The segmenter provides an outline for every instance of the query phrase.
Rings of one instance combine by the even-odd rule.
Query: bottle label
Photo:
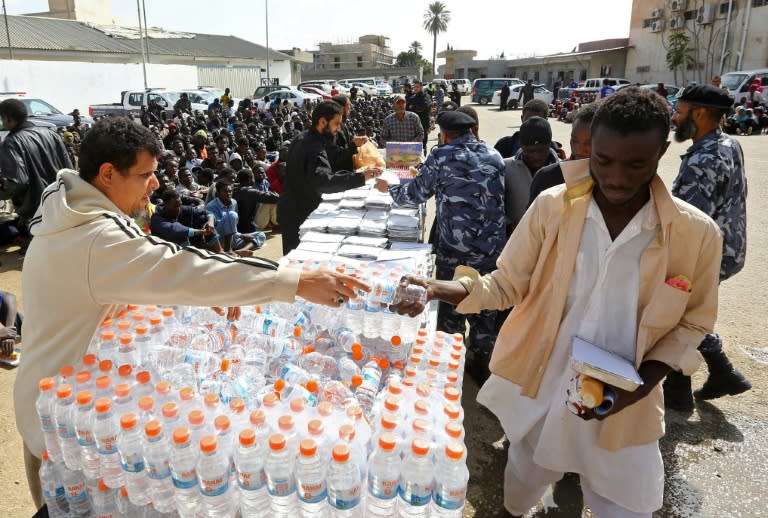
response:
[[[298,485],[298,496],[301,501],[307,503],[318,503],[326,499],[327,495],[327,489],[325,480],[321,480],[319,481],[302,483]]]
[[[146,463],[147,475],[150,479],[161,480],[171,476],[170,466],[168,460],[164,460],[163,462],[155,464],[156,463]]]
[[[194,467],[188,470],[179,472],[172,471],[172,477],[173,485],[178,489],[190,489],[198,485],[198,481],[196,469]]]
[[[67,500],[71,503],[79,503],[84,501],[88,498],[88,494],[86,490],[86,486],[85,481],[83,481],[73,485],[67,485],[65,489],[66,493],[65,494]]]
[[[386,480],[374,476],[369,473],[368,486],[369,493],[375,497],[381,499],[388,500],[396,497],[398,493],[399,483],[399,478],[397,478]]]
[[[221,477],[206,479],[200,478],[200,494],[206,497],[213,497],[221,495],[227,492],[229,485],[229,473],[227,470]]]
[[[45,499],[50,501],[55,500],[61,497],[65,496],[65,490],[63,486],[55,488],[53,492],[46,490],[42,491],[44,492]]]
[[[91,430],[81,430],[76,430],[77,441],[80,446],[85,447],[95,446],[96,443]]]
[[[57,423],[57,432],[58,436],[62,439],[69,439],[75,437],[75,433],[74,429],[64,422],[65,423]]]
[[[97,447],[99,454],[108,455],[117,453],[117,435],[109,435],[111,436],[99,437],[97,441]]]
[[[287,479],[276,479],[268,480],[268,491],[271,496],[279,497],[292,495],[296,490],[295,478],[291,477]]]
[[[138,452],[134,452],[126,455],[121,454],[121,466],[123,471],[131,473],[139,473],[145,469],[145,465],[143,457]]]
[[[443,509],[454,510],[459,509],[465,504],[467,487],[463,486],[459,488],[450,488],[442,484],[437,483],[435,488],[434,495],[435,504]]]
[[[50,414],[44,414],[39,416],[40,418],[42,431],[47,432],[54,432],[58,430]]]
[[[429,504],[432,494],[432,484],[422,484],[411,482],[406,482],[399,487],[399,494],[402,499],[413,506],[423,506]]]
[[[113,518],[113,514],[111,513],[99,513],[101,514],[97,514],[97,518]]]
[[[263,469],[257,472],[237,471],[238,480],[238,484],[240,488],[247,491],[258,490],[262,488],[266,483],[266,475]]]
[[[330,505],[336,509],[343,510],[353,509],[359,505],[361,500],[361,486],[358,484],[351,488],[337,489],[329,489],[328,494],[328,498]]]

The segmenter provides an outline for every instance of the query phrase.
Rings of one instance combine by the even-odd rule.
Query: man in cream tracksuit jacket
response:
[[[337,299],[352,295],[343,284],[358,286],[355,279],[329,272],[314,275],[278,267],[275,262],[256,258],[242,258],[182,247],[144,233],[126,213],[126,192],[133,190],[137,195],[127,198],[128,206],[145,206],[150,192],[157,187],[155,154],[158,150],[149,131],[125,119],[114,118],[98,123],[83,141],[81,151],[81,173],[64,169],[42,195],[40,208],[29,223],[33,238],[25,258],[22,275],[25,312],[24,349],[14,389],[14,399],[17,427],[24,441],[27,474],[33,498],[38,507],[42,506],[37,470],[45,447],[35,406],[39,379],[56,375],[62,366],[78,362],[86,352],[91,337],[103,319],[128,303],[227,306],[258,303],[270,300],[293,301],[296,294],[319,303],[339,306]],[[135,147],[122,153],[133,153],[133,164],[113,156],[112,161],[120,167],[104,162],[102,148],[111,142],[122,149],[132,141]],[[106,175],[113,175],[120,188],[117,192],[104,187]]]

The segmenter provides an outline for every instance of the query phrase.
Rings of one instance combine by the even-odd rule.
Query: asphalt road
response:
[[[657,517],[768,517],[768,437],[764,432],[768,423],[768,406],[765,401],[768,390],[768,341],[765,336],[768,294],[768,238],[761,229],[768,228],[768,214],[765,210],[768,191],[768,136],[739,137],[744,148],[749,186],[748,215],[748,236],[749,248],[746,268],[721,286],[719,317],[716,329],[724,338],[727,352],[736,366],[750,378],[755,388],[746,394],[697,405],[696,411],[690,416],[671,411],[666,417],[667,435],[660,441],[666,469],[665,503]],[[501,429],[492,415],[474,401],[478,387],[468,376],[465,381],[463,401],[471,477],[465,517],[495,517],[501,508],[506,447]],[[7,517],[31,516],[34,512],[28,494],[21,451],[22,443],[15,428],[12,395],[16,369],[0,369],[0,450],[0,485],[3,489],[3,506]],[[537,517],[577,517],[583,514],[577,477],[568,477],[554,487],[539,508],[529,515]],[[480,137],[492,144],[500,137],[514,132],[520,124],[520,111],[499,112],[496,108],[474,106],[480,112]],[[0,287],[20,295],[21,256],[11,247],[0,251]],[[680,155],[687,146],[673,142],[661,163],[660,176],[670,185],[679,167]],[[552,121],[554,138],[568,146],[570,125]],[[280,236],[271,236],[261,253],[266,257],[280,257]],[[699,386],[706,378],[706,369],[695,374],[694,385]],[[55,258],[51,258],[51,267],[55,269]]]

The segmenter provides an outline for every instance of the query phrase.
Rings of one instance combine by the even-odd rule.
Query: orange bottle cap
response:
[[[464,455],[464,448],[459,442],[452,441],[447,444],[445,448],[445,452],[446,456],[452,459],[457,460],[461,460]]]
[[[149,321],[152,326],[156,326],[161,324],[163,322],[162,321],[161,317],[155,316],[154,316],[150,318]]]
[[[98,487],[99,491],[104,492],[108,492],[110,489],[105,483],[103,479],[99,479],[98,482]]]
[[[97,364],[97,358],[95,354],[86,354],[83,358],[83,364],[88,366],[92,366]]]
[[[411,448],[414,454],[421,456],[427,455],[429,452],[429,443],[423,439],[418,438],[413,440],[412,446]]]
[[[187,387],[182,387],[179,391],[179,396],[182,401],[187,401],[192,400],[195,396],[194,388],[193,387],[185,386]]]
[[[396,396],[387,396],[384,400],[385,409],[391,412],[395,412],[399,410],[400,406],[400,398]]]
[[[430,408],[429,402],[422,400],[417,400],[414,404],[414,410],[416,414],[423,415],[428,415]]]
[[[322,420],[318,419],[314,419],[309,421],[307,426],[308,432],[312,435],[321,435],[324,431],[324,425]]]
[[[351,418],[357,421],[361,420],[363,416],[363,412],[360,406],[356,405],[350,405],[346,410],[346,415]]]
[[[121,428],[126,430],[131,429],[138,423],[138,417],[134,412],[130,412],[121,416],[120,421]]]
[[[281,430],[288,431],[294,428],[294,418],[290,415],[281,415],[278,420],[278,426]]]
[[[174,314],[174,312],[172,308],[163,308],[161,311],[162,316],[166,318],[172,317]]]
[[[138,373],[137,373],[135,378],[137,382],[138,383],[142,385],[149,383],[150,383],[151,379],[151,374],[147,371],[142,371]]]
[[[218,405],[220,400],[218,395],[214,393],[207,393],[204,398],[204,402],[205,406],[210,408],[214,407]]]
[[[202,452],[209,453],[216,451],[217,445],[217,441],[215,435],[204,435],[200,440],[199,444]]]
[[[191,435],[189,429],[185,427],[179,427],[174,430],[172,437],[175,444],[179,445],[187,443],[190,439]]]
[[[300,442],[300,453],[304,456],[311,456],[316,454],[317,450],[317,443],[312,439],[305,439]]]
[[[66,365],[62,367],[61,368],[59,372],[59,373],[62,378],[67,378],[73,376],[75,372],[75,370],[74,366],[70,365]]]
[[[392,430],[396,429],[398,424],[397,417],[391,414],[386,413],[382,415],[380,422],[382,429]]]
[[[354,374],[351,378],[351,385],[355,388],[360,386],[361,385],[363,381],[363,377],[362,376],[358,374]]]
[[[445,424],[445,431],[448,436],[455,438],[460,438],[463,430],[462,425],[455,421],[451,421]]]
[[[250,446],[255,444],[256,439],[256,435],[254,431],[250,429],[246,428],[240,432],[239,437],[239,441],[241,445],[246,446]]]
[[[91,378],[91,375],[89,371],[82,371],[77,374],[75,378],[78,385],[81,385],[89,382]]]
[[[344,444],[338,444],[333,447],[332,454],[333,459],[338,462],[345,462],[349,460],[350,454],[350,450],[348,445]]]
[[[132,325],[130,321],[124,320],[120,320],[117,325],[119,330],[124,332],[129,330],[130,329]]]
[[[156,384],[155,389],[157,393],[162,395],[166,395],[170,392],[171,388],[171,384],[168,380],[164,380],[162,381],[161,381]]]
[[[298,413],[303,412],[306,406],[306,400],[302,397],[295,397],[290,402],[290,407],[291,411]]]
[[[85,390],[78,393],[76,397],[78,405],[87,405],[93,401],[93,392],[89,390]]]
[[[266,415],[264,411],[260,409],[258,409],[251,412],[249,418],[250,423],[255,426],[261,425],[266,422]]]
[[[225,415],[218,415],[214,420],[214,426],[217,431],[222,432],[227,431],[230,427],[230,418]]]
[[[141,410],[146,412],[152,410],[154,406],[154,398],[149,395],[140,398],[138,404],[138,405]]]
[[[121,397],[125,397],[129,395],[131,390],[131,388],[129,384],[125,383],[120,383],[115,386],[114,391],[116,396]]]
[[[350,441],[354,439],[355,435],[355,430],[353,426],[349,424],[346,424],[339,427],[339,438],[345,440]]]
[[[132,319],[137,322],[140,322],[144,320],[145,318],[145,314],[140,312],[137,312],[132,315]]]
[[[230,409],[233,413],[238,414],[242,414],[245,410],[245,403],[243,399],[238,397],[239,398],[233,398],[230,402]]]
[[[330,416],[333,412],[333,406],[331,402],[327,401],[323,401],[318,404],[316,408],[317,408],[317,413],[321,416],[326,417]]]
[[[277,433],[270,436],[269,441],[269,446],[271,450],[277,451],[282,450],[286,445],[286,441],[285,437],[281,434]]]
[[[267,407],[273,407],[277,405],[279,400],[278,396],[274,393],[267,393],[263,398],[263,405]]]
[[[311,379],[307,381],[306,385],[306,389],[311,392],[313,393],[317,393],[318,389],[318,383],[315,379]]]
[[[97,413],[106,413],[110,411],[112,407],[112,403],[110,399],[106,398],[100,398],[95,401],[94,407]]]
[[[204,421],[204,414],[202,410],[196,409],[188,412],[188,420],[189,424],[194,425],[201,425]]]
[[[395,336],[392,337],[390,341],[392,345],[396,346],[400,346],[402,344],[402,340],[400,336],[395,335]]]
[[[163,404],[161,410],[163,417],[169,419],[177,416],[179,409],[178,405],[174,402],[168,402]]]
[[[44,377],[39,382],[39,391],[46,392],[54,388],[55,384],[55,379],[52,377]]]
[[[121,377],[127,377],[131,375],[133,370],[131,365],[125,364],[126,365],[121,365],[118,369],[118,375]]]
[[[394,449],[397,445],[397,441],[395,435],[391,433],[387,432],[381,435],[378,443],[380,447],[384,450],[389,451]]]
[[[95,382],[96,388],[102,391],[106,390],[107,389],[111,386],[111,378],[107,376],[102,376],[98,378],[97,378]]]
[[[144,430],[147,437],[155,437],[159,435],[162,431],[162,425],[160,421],[156,419],[152,419],[145,424]]]
[[[57,396],[60,400],[61,399],[67,398],[72,395],[73,390],[71,385],[65,383],[65,384],[60,385],[57,390]]]
[[[284,389],[286,382],[281,378],[275,381],[274,385],[274,389],[277,391],[281,391]]]
[[[106,342],[114,340],[115,336],[115,332],[111,329],[106,329],[108,330],[103,330],[100,335],[101,339],[101,340]]]
[[[456,404],[451,403],[444,405],[444,412],[451,420],[455,420],[459,419],[460,415],[460,408]]]
[[[401,382],[397,380],[393,380],[388,386],[388,390],[390,394],[398,395],[402,393],[403,389],[403,386]]]
[[[141,335],[146,335],[149,331],[148,325],[142,324],[141,325],[137,325],[134,330],[136,334]]]
[[[101,360],[99,363],[99,369],[102,373],[103,372],[107,373],[111,371],[113,367],[113,362],[108,359],[104,359],[106,360]]]
[[[429,433],[431,426],[429,422],[424,419],[418,418],[413,420],[412,425],[412,429],[416,432],[424,434]]]

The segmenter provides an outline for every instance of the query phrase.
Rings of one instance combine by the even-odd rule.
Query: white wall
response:
[[[49,102],[63,112],[68,113],[77,107],[85,116],[89,105],[119,102],[120,91],[143,89],[144,85],[141,64],[124,64],[73,62],[0,60],[0,91],[24,91],[30,97],[39,97]],[[161,87],[169,89],[194,88],[197,86],[197,66],[151,64],[147,66],[147,83],[149,87]]]

